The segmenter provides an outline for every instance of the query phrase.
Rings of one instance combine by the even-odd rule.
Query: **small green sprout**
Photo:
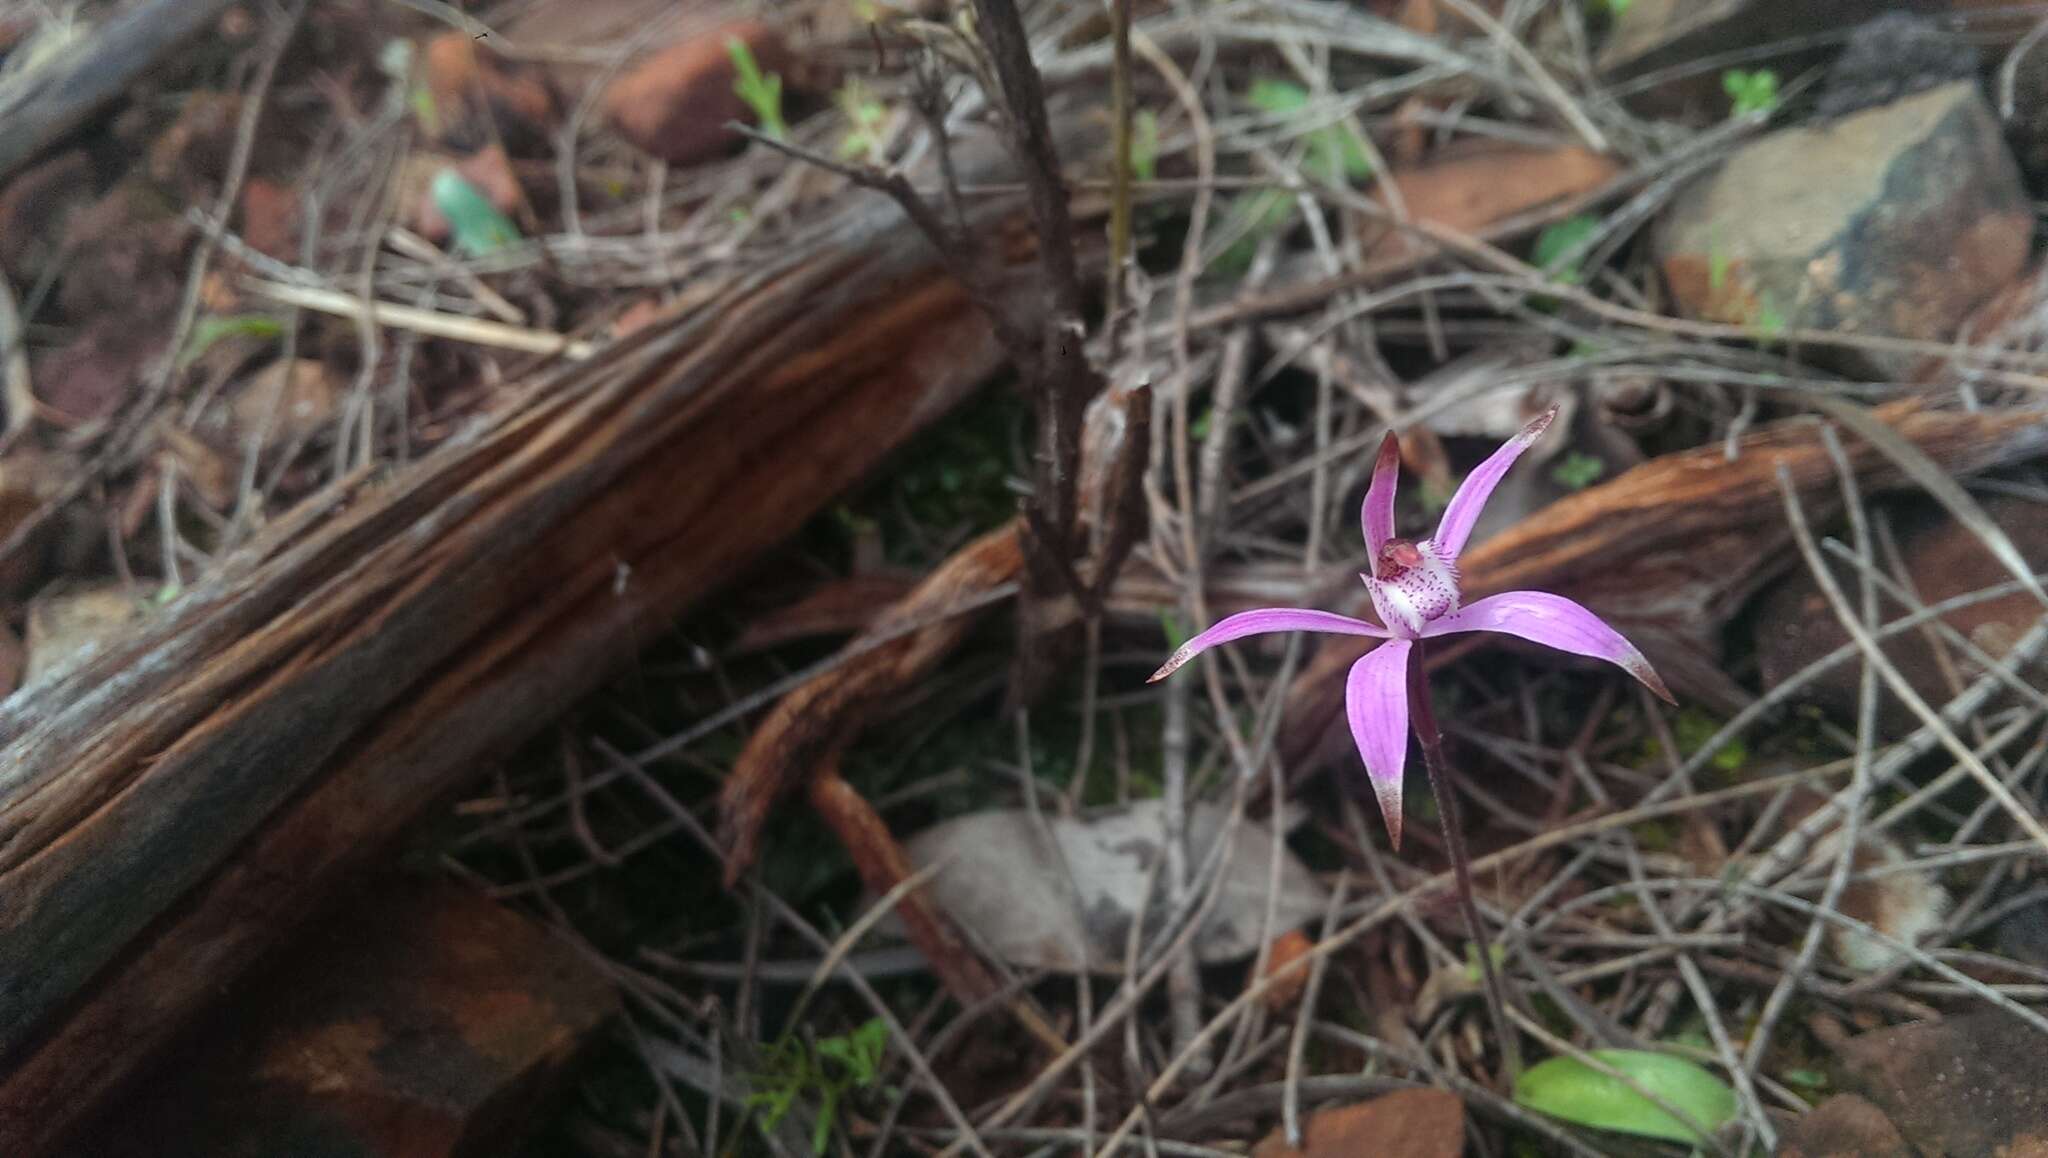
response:
[[[435,206],[448,219],[455,249],[470,256],[484,256],[521,240],[520,231],[482,192],[453,169],[442,169],[432,180],[431,193]]]
[[[782,82],[779,74],[763,73],[749,45],[738,36],[729,36],[725,44],[737,71],[734,90],[753,112],[763,133],[776,140],[786,139],[789,130],[781,112]]]
[[[1750,320],[1750,328],[1760,341],[1768,343],[1782,338],[1788,327],[1786,319],[1773,301],[1767,296],[1761,296]]]
[[[1578,214],[1548,226],[1539,234],[1532,251],[1531,262],[1555,282],[1567,285],[1578,284],[1582,278],[1582,271],[1576,266],[1584,256],[1599,228],[1599,220],[1589,214]]]
[[[1552,467],[1551,476],[1558,484],[1575,491],[1584,489],[1602,477],[1606,469],[1604,461],[1598,457],[1577,451],[1569,451]]]
[[[179,367],[188,366],[221,341],[238,337],[248,337],[268,340],[280,337],[283,332],[283,324],[276,318],[258,314],[238,314],[225,316],[208,316],[198,320],[187,343],[178,360]]]
[[[1158,117],[1152,110],[1144,109],[1136,112],[1133,118],[1130,162],[1132,177],[1139,182],[1150,182],[1156,179],[1159,147]]]
[[[881,129],[887,114],[886,106],[857,77],[850,77],[837,93],[835,101],[849,124],[837,150],[843,158],[861,158],[872,164],[881,163],[883,147]]]
[[[1767,113],[1775,109],[1779,103],[1778,78],[1773,70],[1763,69],[1752,71],[1732,69],[1723,72],[1722,81],[1724,90],[1732,102],[1731,115],[1737,117],[1758,113]]]
[[[1308,150],[1302,165],[1303,172],[1315,180],[1333,184],[1345,178],[1356,181],[1372,176],[1373,168],[1364,144],[1348,124],[1334,123],[1310,131],[1302,136]],[[1310,93],[1300,85],[1268,78],[1254,80],[1246,98],[1253,107],[1266,114],[1281,115],[1298,113],[1310,105]]]
[[[786,1039],[765,1049],[761,1071],[753,1075],[754,1092],[748,1095],[746,1105],[759,1112],[761,1129],[771,1132],[804,1095],[815,1094],[818,1104],[812,1139],[813,1154],[825,1154],[841,1101],[851,1092],[870,1088],[878,1081],[889,1038],[887,1024],[876,1017],[844,1035],[821,1039],[810,1047],[798,1039]]]

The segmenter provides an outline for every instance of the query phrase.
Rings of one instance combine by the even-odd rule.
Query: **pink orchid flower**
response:
[[[1617,664],[1666,702],[1676,702],[1642,653],[1594,613],[1567,598],[1539,591],[1509,591],[1462,605],[1457,561],[1486,501],[1517,458],[1545,432],[1557,413],[1555,407],[1528,424],[1465,479],[1447,506],[1433,538],[1418,542],[1394,537],[1393,520],[1399,465],[1398,441],[1390,431],[1381,446],[1362,508],[1363,533],[1370,555],[1370,573],[1361,574],[1382,625],[1327,612],[1281,608],[1256,609],[1227,617],[1183,644],[1147,682],[1163,679],[1208,647],[1252,635],[1297,630],[1375,637],[1387,640],[1352,665],[1346,683],[1347,720],[1396,847],[1399,843],[1402,793],[1410,717],[1408,666],[1422,640],[1464,632],[1493,631]]]

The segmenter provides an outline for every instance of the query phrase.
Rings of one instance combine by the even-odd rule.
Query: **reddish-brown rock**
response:
[[[429,107],[421,111],[421,126],[429,138],[449,148],[468,151],[496,142],[523,156],[544,149],[557,119],[557,103],[552,89],[537,71],[509,62],[479,40],[463,32],[451,31],[432,38],[424,50],[423,80]]]
[[[1914,1153],[1884,1112],[1866,1099],[1848,1093],[1832,1096],[1796,1121],[1783,1135],[1775,1158],[1914,1158]]]
[[[1884,505],[1908,577],[1923,602],[1934,603],[2011,580],[2011,573],[1988,553],[1982,542],[1930,499],[1907,499]],[[1758,663],[1765,686],[1771,688],[1848,641],[1845,631],[1809,572],[1802,567],[1780,579],[1759,601],[1756,628]],[[2033,596],[2022,591],[1948,612],[1943,620],[1994,658],[2001,657],[2043,611]],[[1892,636],[1883,651],[1922,698],[1937,707],[1955,693],[1927,633],[1915,629]],[[2037,569],[2048,565],[2048,508],[2025,499],[1993,495],[1980,499],[1985,511],[2010,535],[2021,554]],[[1845,721],[1855,719],[1860,682],[1859,665],[1851,659],[1808,683],[1799,696]],[[1895,695],[1880,685],[1880,728],[1894,737],[1917,726],[1918,720]],[[1829,557],[1830,568],[1846,594],[1858,590],[1853,566]],[[1980,674],[1978,667],[1943,644],[1964,682]],[[1896,600],[1881,600],[1886,620],[1902,614]]]
[[[92,203],[95,198],[92,167],[84,152],[73,150],[53,156],[22,173],[0,190],[0,266],[20,286],[33,285],[41,279],[61,251],[66,221],[72,213]]]
[[[1891,1027],[1852,1038],[1841,1049],[1843,1086],[1868,1098],[1890,1118],[1906,1141],[1922,1153],[1957,1158],[2041,1158],[2048,1153],[2048,1083],[2041,1080],[2048,1035],[2003,1011],[1992,1009],[1964,1016]]]
[[[462,1158],[509,1153],[567,1063],[615,1007],[609,985],[572,947],[476,892],[452,883],[389,879],[313,932],[254,989],[144,1083],[133,1103],[93,1128],[78,1151],[116,1158],[316,1154],[336,1158]]]
[[[1456,1095],[1439,1089],[1400,1090],[1364,1102],[1321,1110],[1311,1116],[1303,1129],[1303,1147],[1288,1146],[1283,1131],[1276,1129],[1253,1150],[1253,1158],[1349,1158],[1367,1154],[1379,1158],[1458,1158],[1464,1151],[1464,1105]]]
[[[285,184],[262,177],[250,177],[245,181],[240,198],[241,217],[240,226],[242,240],[256,251],[281,261],[297,262],[300,248],[300,201],[296,190]]]
[[[727,42],[735,37],[747,45],[764,73],[786,73],[792,58],[779,32],[757,21],[741,21],[683,40],[648,57],[613,82],[604,96],[605,115],[620,134],[637,147],[674,165],[689,165],[716,157],[735,140],[726,123],[752,120],[751,111],[734,90],[735,72]]]

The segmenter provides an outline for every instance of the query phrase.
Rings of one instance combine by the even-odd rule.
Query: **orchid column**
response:
[[[1382,625],[1322,611],[1276,608],[1251,610],[1225,618],[1183,645],[1149,680],[1160,680],[1211,646],[1255,634],[1296,630],[1368,636],[1386,640],[1352,665],[1346,683],[1346,717],[1396,851],[1402,830],[1402,790],[1411,724],[1419,740],[1439,810],[1460,904],[1479,955],[1488,1006],[1510,1076],[1519,1068],[1519,1046],[1505,1015],[1505,1002],[1474,896],[1451,771],[1444,757],[1423,663],[1427,639],[1469,631],[1495,631],[1619,665],[1666,702],[1676,701],[1640,652],[1597,615],[1569,599],[1538,591],[1505,592],[1462,605],[1457,561],[1485,503],[1517,458],[1544,433],[1556,415],[1555,407],[1534,420],[1471,473],[1449,502],[1433,538],[1417,541],[1394,537],[1394,508],[1399,469],[1398,442],[1390,431],[1381,445],[1360,516],[1371,570],[1361,575]]]

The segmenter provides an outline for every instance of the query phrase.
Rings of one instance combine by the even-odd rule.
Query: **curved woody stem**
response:
[[[1441,733],[1434,713],[1425,666],[1425,641],[1415,640],[1407,669],[1409,715],[1413,729],[1420,742],[1432,792],[1437,802],[1447,852],[1454,871],[1455,892],[1478,958],[1486,1006],[1500,1047],[1510,1089],[1522,1070],[1519,1042],[1507,1017],[1505,988],[1493,961],[1490,941],[1478,910],[1451,768],[1443,754]]]

